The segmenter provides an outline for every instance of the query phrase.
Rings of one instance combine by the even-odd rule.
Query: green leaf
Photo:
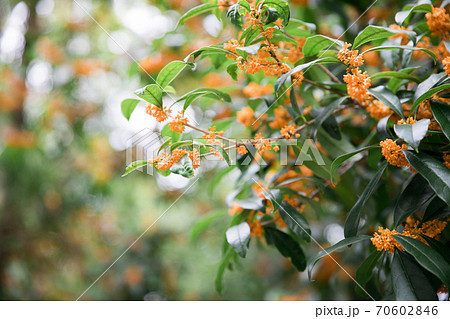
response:
[[[406,187],[402,192],[398,198],[394,210],[394,226],[398,226],[402,222],[410,215],[418,209],[430,199],[434,194],[433,190],[431,188],[428,183],[420,174],[416,174],[411,180]]]
[[[211,55],[225,55],[229,54],[233,55],[237,57],[238,56],[234,53],[230,51],[224,49],[223,47],[219,46],[206,46],[192,52],[183,60],[187,62],[192,55],[195,59],[199,57],[200,55],[204,56]]]
[[[132,113],[137,105],[140,101],[135,99],[125,99],[121,104],[121,109],[122,113],[127,120],[129,120]]]
[[[377,264],[379,259],[382,255],[383,251],[374,251],[374,252],[370,254],[357,270],[356,273],[356,278],[355,278],[359,285],[356,288],[357,293],[362,296],[365,296],[366,294],[361,287],[365,287],[365,286],[373,276],[373,271]]]
[[[332,114],[338,107],[342,105],[344,101],[349,97],[345,96],[333,101],[322,110],[319,115],[315,117],[315,122],[312,127],[310,132],[311,138],[311,139],[315,140],[316,136],[318,130],[322,125]]]
[[[398,30],[385,27],[369,25],[363,30],[358,34],[354,41],[353,46],[353,50],[364,44],[373,41],[382,39],[386,39],[392,35],[402,33],[406,35],[415,43],[415,37],[416,33],[412,31]]]
[[[422,102],[431,97],[435,94],[445,90],[450,89],[450,84],[445,84],[431,89],[419,97],[413,104],[411,110],[411,114]]]
[[[249,54],[256,55],[258,52],[261,46],[261,43],[257,43],[246,47],[236,47],[236,52],[246,60]]]
[[[427,92],[438,83],[447,76],[445,72],[440,72],[442,73],[435,74],[431,74],[428,78],[418,85],[414,93],[414,98],[412,99],[416,100],[421,96]]]
[[[416,153],[412,151],[404,150],[404,153],[407,159],[411,166],[421,174],[428,182],[438,196],[450,206],[450,170],[439,161],[433,157],[429,155],[422,152],[420,153]]]
[[[340,47],[344,46],[344,42],[337,39],[334,39],[326,36],[320,35],[314,35],[316,36],[308,37],[302,49],[305,57],[307,57],[315,55],[325,48],[327,48],[327,50],[336,45]]]
[[[308,269],[308,275],[310,279],[311,277],[311,273],[316,263],[322,258],[326,256],[339,249],[344,248],[361,241],[370,239],[371,237],[372,236],[364,235],[360,235],[353,237],[349,238],[345,238],[329,248],[323,249],[313,258]]]
[[[450,264],[446,261],[444,257],[434,249],[420,241],[412,238],[399,235],[393,235],[397,242],[404,248],[406,252],[413,256],[418,263],[424,268],[433,274],[441,280],[446,286],[450,287]]]
[[[190,231],[190,241],[192,242],[196,241],[200,234],[204,232],[214,221],[223,217],[227,216],[227,214],[226,210],[222,209],[222,210],[215,211],[214,213],[208,213],[207,217],[202,218],[193,224]]]
[[[192,146],[193,144],[193,140],[185,140],[183,141],[178,141],[172,144],[170,148],[170,150],[171,152],[176,149],[185,146]]]
[[[421,268],[417,264],[409,255],[401,251],[395,250],[391,266],[392,278],[394,292],[398,301],[412,301],[437,300],[435,291]]]
[[[342,155],[338,157],[332,162],[330,172],[331,179],[332,183],[336,183],[338,181],[333,177],[337,175],[337,170],[345,161],[354,156],[360,153],[371,149],[377,148],[381,147],[378,144],[377,145],[373,145],[364,147],[360,149]]]
[[[158,75],[156,81],[163,89],[167,87],[181,72],[187,65],[188,64],[182,61],[172,61],[163,68]]]
[[[161,136],[164,138],[170,138],[173,144],[179,141],[181,137],[181,133],[175,132],[171,130],[168,124],[166,124],[161,131]]]
[[[430,103],[431,109],[436,120],[440,125],[443,133],[444,133],[446,137],[450,140],[450,109],[449,105],[440,101],[430,100]]]
[[[373,193],[375,191],[376,187],[388,164],[389,163],[385,162],[371,180],[355,204],[350,211],[345,222],[344,230],[344,234],[346,238],[353,237],[357,234],[360,218],[361,212],[366,203]]]
[[[251,8],[249,4],[246,0],[242,0],[238,2],[239,5],[244,8],[249,12],[251,11]]]
[[[383,78],[391,78],[406,79],[412,81],[417,82],[417,83],[421,81],[418,77],[411,75],[407,73],[400,72],[394,71],[388,71],[386,72],[380,72],[372,75],[371,78],[372,79]]]
[[[248,250],[248,246],[250,239],[250,228],[247,222],[243,222],[238,225],[234,226],[230,228],[226,231],[226,237],[227,241],[241,257],[245,258]]]
[[[395,16],[395,20],[400,27],[404,22],[408,20],[411,15],[415,12],[432,12],[432,7],[431,5],[427,3],[422,3],[424,4],[419,4],[414,6],[408,10],[404,11],[397,12]]]
[[[219,151],[223,158],[229,166],[231,166],[231,162],[228,154],[225,149],[221,146],[216,144],[210,144],[209,146],[213,147]]]
[[[232,5],[227,12],[227,17],[229,17],[232,23],[233,24],[239,28],[243,27],[242,26],[242,21],[241,16],[239,11],[240,7],[239,3],[235,3],[237,4]]]
[[[163,149],[167,147],[171,144],[172,144],[172,137],[169,136],[165,142],[163,143],[162,144],[158,150],[157,155],[159,155],[159,154]]]
[[[448,205],[438,197],[435,197],[430,203],[426,209],[426,210],[422,218],[422,222],[424,222],[438,218],[445,216],[450,214],[450,206]]]
[[[263,7],[267,7],[275,9],[278,13],[281,19],[282,19],[282,23],[284,26],[288,25],[290,18],[290,11],[288,3],[284,1],[276,0],[265,0],[263,4]]]
[[[305,22],[297,19],[291,18],[289,24],[285,27],[285,31],[290,35],[296,37],[303,37],[308,36],[313,32],[316,30],[316,25],[311,23]]]
[[[184,109],[185,109],[195,100],[201,97],[205,97],[210,98],[217,100],[222,100],[227,102],[231,102],[231,99],[229,95],[219,90],[208,88],[200,88],[189,92],[185,94],[176,101],[177,102],[185,101],[184,105]]]
[[[215,286],[216,290],[220,295],[222,292],[222,288],[223,288],[222,284],[223,278],[224,273],[232,258],[236,253],[231,247],[228,247],[227,251],[225,253],[219,266],[215,281]]]
[[[162,98],[163,92],[160,87],[156,84],[150,84],[145,87],[135,91],[134,94],[148,102],[162,108]]]
[[[432,57],[435,63],[437,62],[437,58],[435,54],[431,51],[427,49],[412,46],[404,45],[386,45],[382,46],[379,46],[370,48],[362,52],[362,54],[368,53],[369,52],[387,50],[394,50],[398,49],[416,51],[421,51],[426,53]]]
[[[383,86],[379,86],[368,90],[372,95],[384,104],[394,111],[403,118],[404,118],[402,105],[398,97],[391,91]]]
[[[229,65],[228,65],[226,70],[228,74],[232,77],[233,80],[237,81],[238,77],[238,68],[237,63],[233,63]]]
[[[123,177],[127,176],[127,175],[136,170],[147,165],[149,165],[149,163],[148,161],[140,160],[132,163],[126,167],[126,172],[121,176]]]
[[[219,7],[217,4],[202,4],[191,9],[184,14],[179,20],[177,24],[177,27],[184,23],[186,20],[198,15],[215,9]]]
[[[170,168],[170,172],[176,174],[180,175],[187,178],[192,178],[194,175],[194,170],[191,161],[187,155],[184,155],[181,159]]]
[[[425,136],[428,130],[428,127],[430,123],[430,119],[423,119],[413,124],[394,124],[394,130],[398,137],[404,140],[409,145],[415,149],[418,148],[421,141]]]
[[[281,191],[278,189],[269,189],[271,190],[264,191],[261,193],[265,196],[264,197],[270,200],[272,204],[274,212],[275,211],[280,207],[283,197]]]
[[[292,264],[296,267],[298,271],[304,271],[306,268],[306,257],[302,249],[295,240],[285,233],[271,227],[265,227],[265,235],[268,243],[273,244],[279,251],[284,257],[291,259]]]
[[[309,225],[307,221],[301,213],[296,209],[286,202],[282,201],[279,208],[279,212],[280,216],[290,229],[298,236],[307,242],[311,242],[311,230]]]

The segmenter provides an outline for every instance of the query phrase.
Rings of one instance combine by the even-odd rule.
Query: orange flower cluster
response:
[[[444,59],[443,59],[442,63],[444,66],[444,70],[449,77],[450,75],[450,56],[449,56]]]
[[[402,124],[413,124],[417,122],[417,120],[416,120],[412,117],[408,117],[406,120],[406,121],[403,119],[398,120],[397,123],[397,124],[401,125]]]
[[[185,127],[185,126],[188,122],[187,118],[183,118],[183,112],[184,111],[180,110],[177,116],[168,124],[170,129],[174,132],[182,133],[184,131]]]
[[[288,140],[293,139],[293,136],[297,137],[296,138],[300,137],[300,134],[296,133],[296,129],[299,127],[294,124],[290,124],[283,127],[280,132],[283,137]]]
[[[218,0],[218,5],[220,10],[223,11],[227,11],[230,6],[235,4],[238,1],[236,0]]]
[[[306,38],[298,38],[297,40],[296,38],[297,46],[291,43],[284,43],[280,44],[280,47],[287,48],[289,48],[289,51],[284,58],[284,60],[286,60],[291,63],[295,64],[296,62],[304,57],[304,55],[302,51],[303,46],[306,41]]]
[[[250,232],[251,237],[259,237],[261,238],[264,234],[264,229],[260,220],[254,220],[247,223],[249,224],[251,233]]]
[[[359,52],[358,50],[349,50],[349,48],[353,45],[349,43],[345,43],[343,47],[339,52],[337,56],[339,60],[343,62],[350,67],[355,68],[363,65],[364,61],[363,57]]]
[[[274,221],[279,229],[282,229],[287,228],[287,225],[281,217],[279,213],[279,211],[278,210],[275,214],[274,219]]]
[[[156,164],[156,168],[160,170],[164,171],[171,168],[174,164],[178,162],[183,156],[187,154],[187,151],[184,149],[176,149],[171,153],[173,154],[169,154],[161,153],[161,156],[154,159],[150,159],[149,162],[151,164]]]
[[[446,12],[445,8],[440,9],[440,8],[433,7],[431,13],[426,13],[427,24],[430,30],[432,35],[446,39],[450,38],[450,16]]]
[[[161,108],[157,106],[150,103],[148,104],[147,104],[145,112],[150,115],[154,117],[158,122],[162,122],[168,119],[169,113],[170,115],[170,110],[167,110],[165,107]]]
[[[371,80],[367,73],[367,72],[362,73],[357,67],[351,70],[352,74],[348,73],[343,77],[345,83],[347,83],[347,91],[351,98],[356,99],[362,106],[366,103],[368,98],[371,96],[367,89],[371,86]]]
[[[378,120],[382,119],[383,118],[392,114],[393,112],[392,110],[381,102],[377,100],[373,100],[366,109],[369,112],[370,116]]]
[[[374,234],[371,240],[373,244],[377,249],[379,251],[384,250],[390,253],[394,253],[395,248],[404,251],[404,249],[391,235],[401,235],[413,238],[421,241],[425,243],[427,242],[419,235],[421,234],[431,238],[434,238],[440,234],[444,230],[447,225],[447,221],[444,221],[437,219],[423,223],[419,228],[419,221],[415,221],[412,217],[408,217],[402,233],[400,233],[395,230],[391,230],[380,227],[378,228],[378,232]]]
[[[237,203],[233,203],[231,207],[229,209],[228,214],[231,216],[241,213],[244,209],[239,205]]]
[[[396,144],[396,142],[390,139],[386,139],[386,140],[380,142],[380,146],[382,147],[382,151],[381,149],[382,154],[386,159],[389,163],[391,165],[399,167],[408,166],[409,166],[409,164],[405,156],[402,151],[407,149],[407,147],[404,143],[400,148],[400,146]]]
[[[264,85],[266,86],[262,86],[254,82],[250,82],[243,90],[243,93],[248,97],[253,98],[257,98],[262,96],[271,94],[273,93],[273,89],[271,85],[269,84]]]
[[[302,70],[291,75],[293,86],[294,87],[299,87],[302,83],[304,79],[303,72]]]
[[[292,118],[288,112],[283,106],[279,106],[274,110],[275,116],[275,117],[269,124],[270,128],[274,129],[281,128],[289,124],[287,123],[292,120]]]
[[[201,137],[209,144],[217,144],[221,146],[223,148],[225,145],[217,139],[219,135],[220,137],[224,135],[223,131],[218,132],[214,131],[216,130],[216,126],[213,126],[209,128],[209,130]],[[214,147],[210,147],[210,152],[212,152],[214,156],[215,156],[222,160],[223,158],[219,151],[215,148]]]
[[[196,168],[200,167],[200,154],[198,150],[194,148],[192,152],[191,150],[188,154],[188,155],[191,160],[193,165],[193,169],[198,169]]]
[[[450,169],[450,154],[445,154],[443,157],[444,161],[443,163],[446,167]]]
[[[253,109],[250,107],[248,106],[241,109],[241,110],[236,113],[237,119],[237,121],[247,127],[251,126],[256,120]]]
[[[248,153],[248,151],[246,147],[241,145],[242,146],[238,146],[236,149],[240,155],[244,155]]]
[[[264,138],[263,138],[261,133],[257,133],[255,136],[255,139],[252,140],[252,143],[255,143],[255,147],[261,154],[271,149],[272,147],[271,143],[267,140]]]

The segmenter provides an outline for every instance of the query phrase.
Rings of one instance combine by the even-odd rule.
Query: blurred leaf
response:
[[[414,6],[408,10],[402,11],[397,12],[395,16],[395,20],[400,27],[404,22],[408,22],[407,21],[412,14],[416,12],[432,12],[432,5],[428,3],[422,3],[424,4],[419,4]]]
[[[200,88],[191,91],[185,94],[176,101],[177,102],[185,101],[184,105],[184,109],[185,109],[195,100],[201,97],[205,97],[214,99],[219,100],[223,100],[227,102],[231,102],[231,99],[229,95],[219,90],[214,89],[210,88]]]
[[[421,141],[425,136],[428,130],[428,127],[430,123],[430,119],[423,119],[413,124],[394,124],[394,130],[398,137],[404,140],[407,144],[415,149],[418,148]]]
[[[431,300],[436,301],[437,299],[435,291],[420,267],[410,256],[403,252],[398,250],[395,250],[391,266],[393,286],[397,301],[417,301]]]
[[[226,231],[226,237],[227,241],[240,256],[244,258],[246,255],[248,250],[248,246],[250,239],[250,228],[247,222],[242,222],[241,224],[234,226],[230,228]]]
[[[353,46],[353,50],[364,44],[373,41],[382,39],[386,39],[392,35],[402,33],[406,35],[415,43],[416,41],[415,37],[416,33],[412,31],[398,30],[385,27],[369,25],[363,30],[358,34],[354,41]]]
[[[193,242],[198,238],[200,234],[204,232],[211,224],[211,223],[220,218],[227,216],[226,210],[221,210],[211,213],[209,213],[206,217],[201,219],[194,224],[191,228],[190,233],[190,241]]]
[[[276,229],[271,227],[265,227],[265,235],[268,243],[274,245],[283,256],[290,259],[293,265],[301,272],[306,269],[306,257],[302,249],[296,241],[287,234]]]
[[[181,61],[172,61],[163,68],[159,73],[157,77],[156,81],[163,89],[167,87],[183,70],[187,65],[185,62]]]
[[[431,109],[436,120],[440,125],[443,133],[444,133],[446,137],[450,140],[450,108],[448,104],[440,101],[430,100],[430,103]]]
[[[222,292],[222,288],[223,288],[222,284],[224,272],[225,272],[226,268],[230,262],[230,259],[237,253],[230,247],[228,247],[228,248],[222,259],[222,260],[219,266],[215,281],[215,286],[216,290],[220,295]]]
[[[121,104],[121,109],[122,113],[127,120],[129,120],[132,113],[137,105],[140,101],[135,99],[125,99]]]
[[[378,183],[386,168],[389,163],[385,162],[371,180],[357,201],[348,214],[345,223],[344,230],[345,238],[354,237],[357,233],[360,219],[360,215],[363,208],[368,200],[374,192]]]
[[[438,218],[445,216],[450,214],[450,206],[448,205],[438,197],[435,197],[430,203],[426,209],[426,210],[422,218],[422,222],[424,222]]]
[[[209,11],[210,11],[219,7],[217,4],[210,4],[206,3],[208,4],[203,4],[195,7],[186,12],[179,20],[177,24],[177,27],[184,23],[186,20],[203,13]]]
[[[370,239],[371,237],[372,236],[364,235],[360,235],[354,237],[346,238],[342,240],[330,247],[325,249],[322,249],[312,260],[308,269],[308,276],[311,280],[311,273],[316,263],[322,258],[341,248],[347,247],[353,244],[361,241]]]
[[[450,170],[439,161],[436,159],[422,152],[420,153],[414,153],[413,151],[403,150],[404,153],[408,161],[412,167],[416,170],[427,180],[429,184],[440,198],[450,205]]]
[[[227,69],[227,73],[231,76],[233,80],[237,81],[238,77],[238,68],[237,63],[233,63],[229,65],[228,64],[226,71]]]
[[[417,210],[431,198],[434,194],[433,190],[428,183],[420,174],[416,174],[410,181],[398,198],[394,210],[394,226],[398,226],[402,222],[410,215]]]
[[[354,156],[360,153],[371,149],[377,148],[381,147],[378,144],[376,145],[367,146],[352,152],[344,154],[335,159],[332,163],[330,171],[330,177],[332,182],[335,183],[338,181],[333,177],[337,175],[337,170],[345,161]]]
[[[378,263],[379,258],[383,255],[383,251],[373,251],[359,267],[356,272],[356,278],[355,278],[359,285],[355,287],[357,293],[362,296],[366,296],[367,294],[363,289],[368,282],[372,278],[374,269]]]
[[[440,255],[437,251],[420,241],[412,238],[399,235],[392,235],[400,245],[404,248],[407,253],[411,254],[420,265],[430,272],[436,276],[448,287],[450,287],[450,264],[446,261],[444,257]]]

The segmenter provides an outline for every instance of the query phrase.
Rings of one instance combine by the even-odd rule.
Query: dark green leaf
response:
[[[200,234],[204,232],[214,221],[227,215],[226,211],[222,209],[213,213],[209,213],[206,217],[200,219],[199,221],[195,222],[191,228],[190,233],[190,241],[193,242],[198,238]]]
[[[377,145],[370,145],[372,146],[367,146],[357,150],[342,155],[335,159],[332,163],[330,171],[331,181],[334,183],[338,182],[332,177],[336,176],[337,170],[345,161],[354,156],[360,153],[371,149],[378,148],[381,146]]]
[[[367,201],[371,196],[375,190],[378,183],[386,168],[389,163],[385,162],[374,176],[365,189],[357,201],[348,214],[347,218],[345,222],[344,230],[344,234],[346,238],[353,237],[357,234],[360,218],[361,212],[364,206]]]
[[[420,153],[416,153],[412,151],[404,150],[404,153],[408,161],[412,167],[416,170],[425,178],[436,193],[439,197],[449,205],[450,205],[450,170],[439,161],[433,157],[429,155],[422,152]]]
[[[430,101],[430,105],[434,116],[437,122],[440,124],[442,131],[449,140],[450,140],[450,105],[439,101],[431,100]]]
[[[418,148],[421,141],[425,136],[428,130],[428,127],[430,123],[430,119],[423,119],[413,124],[394,124],[394,130],[398,137],[404,140],[407,144],[415,149]]]
[[[422,218],[422,222],[424,222],[438,218],[445,216],[450,214],[450,206],[448,205],[438,197],[435,197],[430,203],[427,208]]]
[[[393,286],[397,301],[412,301],[437,300],[435,291],[420,267],[410,256],[403,252],[395,250],[391,266]]]
[[[327,120],[337,108],[343,104],[343,103],[348,97],[344,96],[330,103],[330,104],[323,108],[319,115],[315,117],[315,122],[312,127],[310,132],[311,138],[311,139],[315,139],[318,129],[321,127],[325,120]]]
[[[444,257],[434,249],[420,241],[412,238],[399,235],[393,235],[397,242],[404,248],[406,252],[413,256],[420,265],[440,279],[445,285],[450,287],[450,264],[446,261]]]
[[[322,258],[326,256],[339,249],[347,247],[353,244],[361,241],[370,239],[371,237],[372,236],[364,235],[361,235],[349,238],[345,238],[329,248],[323,249],[313,258],[308,269],[308,275],[310,279],[311,277],[311,273],[316,263]]]
[[[394,226],[398,225],[402,222],[410,215],[418,209],[430,199],[434,194],[433,190],[428,183],[420,174],[416,174],[411,180],[406,187],[402,192],[398,198],[394,210]]]
[[[250,228],[247,222],[242,222],[241,224],[234,226],[230,228],[226,231],[226,237],[227,241],[241,257],[245,257],[247,253],[248,249],[248,245],[250,240]]]
[[[276,0],[265,0],[263,6],[275,9],[278,13],[280,17],[282,20],[282,24],[284,25],[288,25],[290,18],[290,11],[288,3],[284,1]]]
[[[398,97],[388,89],[383,86],[379,86],[368,90],[372,95],[384,104],[394,111],[403,118],[403,109],[400,101]]]
[[[229,95],[219,90],[208,88],[200,88],[189,92],[184,95],[177,100],[177,102],[185,101],[184,105],[184,109],[185,109],[195,100],[201,97],[206,97],[218,100],[223,100],[227,102],[231,102],[231,99]]]
[[[432,88],[422,95],[415,100],[413,104],[411,110],[411,114],[422,102],[431,97],[435,94],[445,90],[450,89],[450,84],[445,84],[440,86]]]
[[[301,213],[296,209],[286,202],[282,201],[279,208],[279,212],[280,216],[290,229],[298,236],[307,242],[311,242],[311,230],[309,225],[307,221]]]
[[[122,113],[127,120],[129,120],[132,113],[137,105],[140,101],[135,99],[125,99],[121,104],[121,109]]]
[[[376,267],[377,263],[383,252],[381,251],[374,251],[374,252],[370,254],[357,270],[356,273],[356,280],[359,284],[360,285],[356,286],[356,291],[362,296],[363,296],[367,295],[365,291],[364,292],[362,288],[364,288],[367,283],[372,277],[374,268]]]
[[[233,24],[239,28],[243,27],[242,26],[242,21],[239,10],[240,8],[239,2],[229,7],[227,13],[227,17],[229,17],[232,23]]]
[[[285,233],[271,227],[265,227],[265,235],[268,242],[269,243],[274,245],[284,257],[291,259],[292,264],[296,267],[298,271],[304,271],[306,267],[306,258],[304,253],[302,249],[297,242]]]

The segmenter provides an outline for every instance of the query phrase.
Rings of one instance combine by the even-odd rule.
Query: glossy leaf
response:
[[[307,221],[303,215],[296,209],[286,202],[282,201],[279,208],[279,212],[280,216],[290,229],[298,236],[307,242],[311,242],[311,230],[309,225]]]
[[[290,11],[288,3],[284,1],[274,0],[265,0],[263,6],[275,9],[278,13],[281,19],[282,19],[282,24],[285,25],[283,26],[288,25],[290,18]]]
[[[416,33],[412,31],[398,30],[385,27],[369,25],[363,30],[358,34],[354,41],[353,45],[353,49],[357,48],[362,45],[369,42],[382,39],[385,39],[395,34],[402,33],[410,37],[415,43],[415,37]]]
[[[431,109],[436,120],[440,125],[443,133],[444,133],[446,137],[450,140],[450,108],[449,104],[444,103],[440,101],[430,100],[430,103]]]
[[[407,51],[421,51],[426,53],[432,57],[435,63],[437,62],[437,58],[435,54],[436,53],[434,53],[428,49],[422,48],[406,45],[382,45],[384,46],[379,46],[370,48],[366,50],[361,54],[364,54],[370,52],[378,51],[391,50],[397,50],[401,49]]]
[[[357,201],[348,214],[345,223],[344,230],[344,234],[346,238],[352,237],[356,236],[358,229],[360,218],[361,212],[365,204],[374,192],[378,183],[388,164],[389,163],[385,162],[371,180]]]
[[[438,197],[435,197],[430,203],[426,209],[426,210],[422,218],[422,222],[424,222],[438,218],[445,216],[450,214],[450,206],[448,205]]]
[[[226,71],[227,69],[227,73],[231,76],[233,80],[237,81],[238,73],[238,68],[237,63],[233,63],[229,65],[228,64]]]
[[[196,16],[203,13],[213,10],[219,7],[217,4],[202,4],[191,9],[184,14],[182,16],[179,20],[177,26],[179,26],[183,24],[186,20]]]
[[[412,167],[416,170],[426,179],[437,195],[445,202],[450,206],[450,170],[439,161],[433,157],[429,155],[422,152],[420,153],[416,153],[412,151],[404,150],[404,153],[408,161]]]
[[[418,148],[421,141],[425,136],[428,130],[428,127],[430,123],[430,119],[423,119],[413,124],[394,124],[394,130],[398,137],[404,140],[407,144],[415,149]]]
[[[317,35],[307,38],[302,50],[303,50],[304,56],[308,57],[309,56],[313,56],[320,52],[322,50],[326,48],[327,50],[336,45],[340,47],[344,46],[344,42],[340,40],[321,35]]]
[[[231,23],[240,28],[242,27],[242,21],[239,10],[240,8],[239,2],[230,6],[227,12],[227,17],[230,18]]]
[[[356,286],[356,291],[362,296],[368,295],[363,289],[368,282],[372,278],[374,269],[378,263],[379,258],[382,256],[383,252],[381,251],[373,251],[359,267],[356,272],[356,278],[355,278],[359,285]]]
[[[393,235],[397,242],[404,248],[406,252],[413,256],[418,263],[424,268],[429,271],[441,280],[446,286],[450,286],[450,265],[441,254],[431,247],[418,240],[412,238],[399,235]]]
[[[150,84],[145,87],[138,90],[134,92],[134,94],[148,102],[162,108],[162,98],[163,92],[159,85],[155,84]]]
[[[368,89],[369,93],[370,93],[381,102],[387,106],[403,118],[403,110],[402,105],[398,97],[392,92],[388,89],[383,86],[379,86],[371,89]]]
[[[431,4],[425,3],[421,4],[419,4],[414,6],[408,10],[398,12],[395,16],[395,20],[400,27],[404,22],[408,20],[411,15],[416,12],[432,12],[432,8]]]
[[[411,112],[415,111],[415,110],[420,104],[421,103],[427,99],[433,96],[433,95],[442,91],[450,89],[450,84],[446,84],[439,86],[428,90],[428,91],[416,99],[413,104],[411,110]]]
[[[341,248],[345,248],[351,245],[364,240],[368,240],[372,237],[371,236],[365,235],[361,235],[353,237],[347,238],[346,238],[342,240],[330,247],[325,249],[322,249],[312,260],[308,269],[308,275],[310,279],[311,277],[311,273],[316,263],[322,258]]]
[[[227,241],[230,245],[243,259],[246,255],[248,250],[248,246],[250,239],[250,228],[247,222],[242,222],[241,224],[234,226],[230,228],[226,231],[226,237]]]
[[[265,235],[268,242],[276,247],[281,254],[285,257],[290,259],[292,263],[297,269],[299,271],[304,271],[306,268],[306,257],[302,249],[297,242],[293,239],[289,235],[274,228],[270,227],[265,227]]]

